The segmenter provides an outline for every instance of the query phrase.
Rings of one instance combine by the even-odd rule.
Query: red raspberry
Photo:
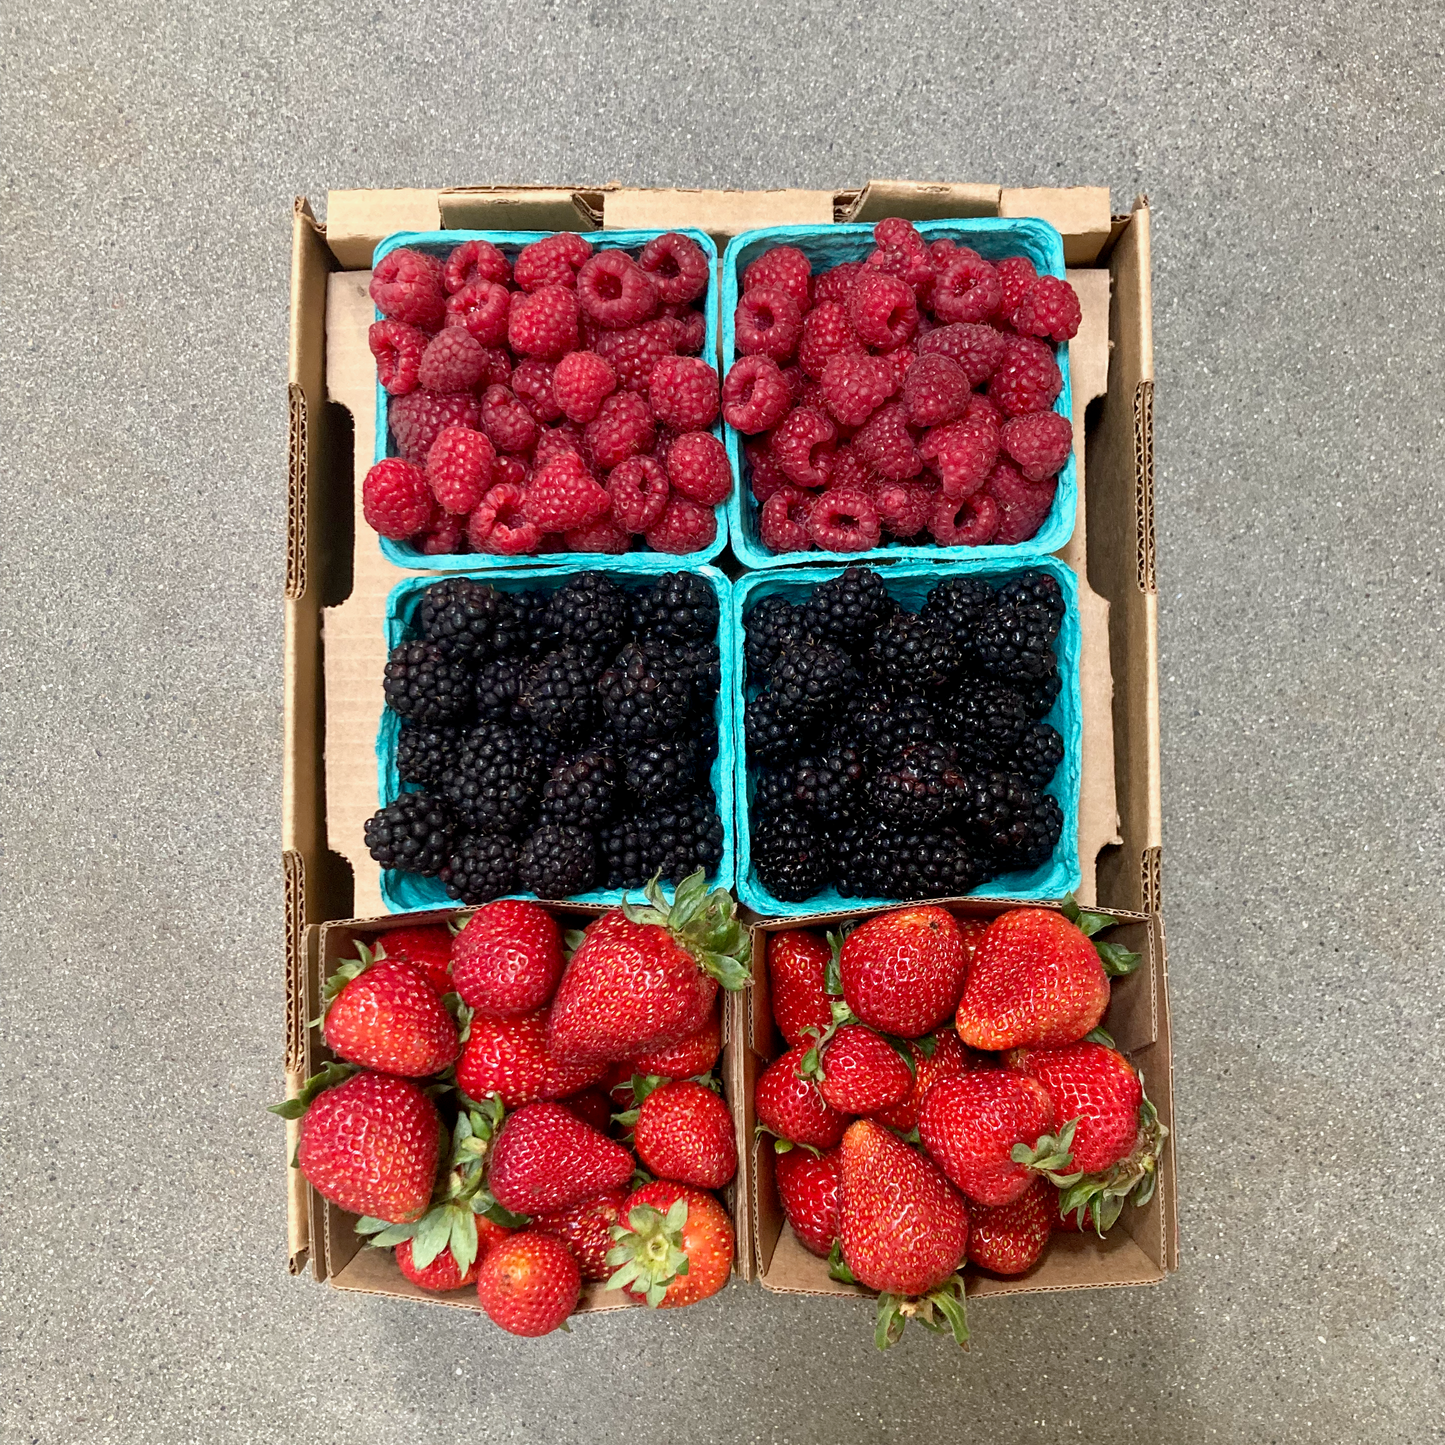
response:
[[[797,363],[780,368],[780,373],[790,388],[794,401],[797,402],[801,397],[804,384],[807,379]]]
[[[631,456],[649,452],[655,444],[655,426],[646,402],[632,391],[614,392],[603,400],[595,418],[587,423],[583,435],[583,446],[599,467],[607,472]]]
[[[671,495],[659,520],[645,534],[645,539],[651,550],[677,555],[699,551],[712,543],[716,536],[716,518],[712,508],[681,496]]]
[[[771,435],[769,444],[772,455],[788,480],[802,487],[815,488],[826,485],[831,478],[837,431],[832,421],[823,411],[810,407],[799,407],[790,413]]]
[[[520,485],[507,483],[492,486],[468,521],[467,533],[470,544],[477,552],[501,555],[524,555],[536,552],[542,541],[542,529],[525,518],[524,509],[527,494]]]
[[[941,271],[962,252],[972,256],[979,254],[971,248],[959,246],[953,239],[945,237],[934,240],[927,245],[928,253],[936,271]]]
[[[893,369],[888,358],[843,352],[831,356],[824,369],[821,384],[826,408],[836,420],[846,426],[859,427],[895,392],[896,382]]]
[[[826,302],[845,303],[858,277],[865,269],[864,262],[844,262],[834,267],[816,279],[814,286],[814,308]]]
[[[963,419],[967,422],[992,425],[996,429],[1001,427],[1006,419],[1003,412],[993,400],[981,393],[976,393],[971,396]]]
[[[441,328],[445,311],[445,292],[442,279],[442,265],[436,258],[407,248],[401,248],[388,253],[375,267],[369,287],[370,297],[385,317],[432,331]]]
[[[884,354],[884,359],[889,362],[893,370],[895,389],[900,389],[909,371],[918,358],[918,352],[911,346],[903,346]]]
[[[847,312],[852,329],[862,342],[880,351],[890,351],[908,341],[914,334],[918,321],[917,303],[912,289],[898,277],[874,270],[864,270],[847,298]]]
[[[707,288],[710,277],[709,262],[704,252],[692,239],[677,232],[668,232],[649,241],[638,255],[638,266],[650,275],[662,303],[672,305],[688,303],[703,295]]]
[[[470,513],[479,503],[490,486],[495,451],[487,436],[470,428],[452,426],[443,429],[429,451],[426,466],[426,480],[435,498],[448,513],[459,515]]]
[[[489,386],[482,395],[480,407],[480,425],[498,452],[521,453],[529,451],[535,444],[538,433],[537,423],[529,411],[508,388],[501,386]]]
[[[368,333],[368,344],[376,363],[378,380],[390,395],[401,395],[411,392],[417,386],[420,362],[429,338],[422,330],[399,321],[383,320],[371,324]]]
[[[832,487],[863,491],[871,496],[877,490],[880,480],[869,465],[851,444],[837,448],[834,457],[834,467],[830,483]]]
[[[960,500],[972,495],[982,488],[997,458],[999,447],[998,429],[986,421],[963,421],[933,428],[920,446],[920,453],[939,476],[943,497]]]
[[[421,468],[407,461],[389,457],[372,466],[363,480],[363,511],[366,522],[381,536],[402,541],[427,528],[438,510]]]
[[[654,417],[663,425],[682,431],[697,431],[709,427],[717,418],[719,407],[719,390],[716,370],[699,358],[686,356],[665,357],[656,364],[649,380],[648,399]]]
[[[881,537],[881,525],[876,505],[866,493],[857,490],[830,488],[816,500],[810,511],[807,527],[810,538],[823,550],[841,552],[861,551],[878,545]]]
[[[998,262],[996,267],[1001,289],[1001,298],[998,310],[999,317],[1009,319],[1039,277],[1033,264],[1027,257],[1017,256],[1004,258]]]
[[[657,318],[640,326],[620,331],[602,331],[596,338],[595,349],[613,368],[620,386],[626,390],[640,392],[645,391],[652,369],[661,358],[675,353],[681,324],[669,318]]]
[[[981,546],[993,541],[998,528],[1000,512],[993,498],[982,492],[965,499],[938,498],[929,523],[930,532],[940,546]]]
[[[634,326],[654,315],[659,305],[658,289],[651,276],[623,251],[609,250],[596,253],[581,269],[577,277],[577,296],[583,311],[605,328],[619,330]]]
[[[993,542],[1002,545],[1013,545],[1032,538],[1046,519],[1053,505],[1057,487],[1056,479],[1051,478],[1039,483],[1029,482],[1005,462],[998,462],[988,480],[986,494],[996,503],[999,514],[999,524]]]
[[[726,500],[732,489],[731,469],[724,444],[709,432],[698,430],[684,433],[671,443],[666,455],[666,469],[669,482],[674,492],[706,505],[716,505]]]
[[[760,539],[771,552],[778,553],[807,550],[813,545],[808,529],[808,519],[815,501],[815,496],[785,484],[774,492],[762,506],[759,522]]]
[[[1001,432],[1002,449],[1014,460],[1025,480],[1039,483],[1057,474],[1067,460],[1072,447],[1072,427],[1068,420],[1052,411],[1044,411],[1013,418],[1004,425]]]
[[[533,467],[538,468],[560,453],[569,451],[581,455],[581,444],[579,439],[560,427],[554,428],[543,427],[539,429],[532,457]]]
[[[570,289],[575,288],[577,273],[593,254],[591,245],[582,236],[572,232],[560,232],[530,244],[519,253],[514,268],[515,284],[525,291],[534,292],[548,286],[559,286]]]
[[[964,371],[970,387],[979,386],[989,379],[1002,359],[1005,348],[1005,337],[990,325],[959,322],[938,327],[919,339],[919,355],[942,354],[956,362]]]
[[[882,528],[896,539],[909,539],[926,530],[937,500],[931,489],[919,481],[884,481],[878,488],[874,500]]]
[[[447,327],[463,327],[483,345],[494,346],[504,342],[507,336],[511,293],[502,284],[480,280],[447,297],[445,323]]]
[[[915,476],[923,469],[923,459],[907,426],[906,417],[901,403],[889,403],[875,412],[857,433],[855,443],[862,458],[885,479],[899,480]]]
[[[512,269],[504,254],[494,245],[485,241],[473,239],[464,242],[452,250],[443,268],[443,280],[447,293],[456,294],[477,283],[496,283],[506,287],[512,279]]]
[[[703,312],[687,308],[678,316],[671,318],[677,323],[676,340],[676,348],[678,352],[693,355],[699,354],[703,350],[706,338],[706,320]]]
[[[492,489],[504,485],[521,488],[525,486],[529,476],[529,470],[519,458],[500,454],[495,460],[492,469]]]
[[[612,516],[606,516],[584,527],[567,531],[563,537],[564,550],[570,551],[603,554],[621,554],[629,551],[630,537]]]
[[[622,462],[609,473],[606,485],[612,504],[612,517],[630,533],[643,533],[658,522],[666,506],[670,494],[665,466],[652,456],[634,456]]]
[[[1076,335],[1082,320],[1081,307],[1076,293],[1070,284],[1058,278],[1046,275],[1039,278],[1008,316],[1019,333],[1039,337],[1050,337],[1056,342],[1064,342]]]
[[[737,350],[741,355],[766,354],[781,362],[791,357],[798,343],[801,329],[801,312],[793,296],[781,287],[759,287],[743,295],[734,314],[735,341]]]
[[[923,300],[928,294],[935,279],[935,265],[924,242],[910,222],[899,218],[886,218],[874,226],[875,249],[866,260],[866,266],[898,277],[908,284],[918,299]]]
[[[838,353],[865,354],[865,347],[852,330],[845,305],[835,301],[820,301],[804,319],[798,347],[798,362],[804,374],[815,379],[821,379],[828,360]]]
[[[784,245],[775,247],[752,261],[744,271],[742,289],[744,293],[764,288],[777,288],[786,291],[796,303],[800,315],[808,311],[812,302],[812,286],[811,263],[805,254],[797,247]]]
[[[617,376],[612,366],[596,353],[583,350],[570,353],[559,361],[553,380],[553,390],[564,414],[572,421],[582,423],[591,421],[597,414],[602,402],[617,389]]]
[[[559,420],[563,413],[554,391],[554,365],[532,357],[519,363],[511,375],[511,389],[527,408],[538,423],[550,423]]]
[[[469,393],[442,394],[419,388],[407,394],[394,398],[388,403],[388,423],[402,458],[422,465],[432,444],[443,428],[450,425],[477,426],[480,412],[477,398]]]
[[[420,363],[418,378],[421,386],[432,391],[448,393],[471,391],[488,367],[486,353],[481,343],[462,327],[449,327],[439,332],[429,341]]]
[[[972,392],[966,374],[956,362],[941,354],[920,355],[908,371],[902,384],[902,401],[909,420],[916,425],[926,427],[944,424],[962,418]]]
[[[468,518],[440,510],[431,528],[413,539],[413,544],[423,555],[456,554],[470,551],[467,539]]]
[[[749,468],[749,486],[756,500],[764,504],[779,487],[791,485],[770,451],[767,439],[744,443],[744,452]]]
[[[996,313],[1000,303],[1001,289],[997,272],[988,261],[973,255],[958,255],[937,275],[931,298],[933,312],[937,320],[948,323],[985,321]]]
[[[487,359],[487,369],[478,383],[478,388],[483,390],[489,385],[501,385],[510,387],[513,368],[511,354],[504,345],[493,347],[485,347],[484,351]]]
[[[512,293],[508,321],[508,341],[514,352],[554,361],[578,346],[578,316],[577,299],[573,292],[560,286],[544,286],[532,293],[520,292]]]
[[[722,385],[722,411],[725,421],[739,432],[752,435],[768,430],[779,423],[791,405],[792,391],[775,360],[763,355],[740,357],[731,367]]]
[[[571,452],[564,452],[553,457],[534,473],[522,507],[524,516],[546,532],[564,531],[585,527],[610,512],[610,498],[592,475],[581,457]]]
[[[1009,417],[1049,409],[1062,390],[1062,377],[1051,347],[1031,337],[1013,336],[1007,339],[1004,357],[989,383],[987,394]]]

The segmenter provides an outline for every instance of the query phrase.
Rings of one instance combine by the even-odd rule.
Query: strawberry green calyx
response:
[[[1072,1145],[1078,1122],[1077,1117],[1065,1124],[1056,1135],[1041,1134],[1032,1148],[1023,1142],[1015,1144],[1011,1152],[1011,1160],[1037,1173],[1045,1174],[1052,1182],[1061,1187],[1071,1185],[1083,1177],[1079,1172],[1068,1173],[1072,1160]]]
[[[1095,939],[1094,935],[1117,925],[1121,921],[1105,914],[1081,910],[1072,893],[1063,902],[1060,911],[1092,941],[1107,974],[1111,976],[1122,976],[1133,972],[1139,967],[1142,960],[1140,955],[1110,942]]]
[[[777,1134],[762,1123],[757,1123],[755,1127],[755,1138],[770,1137],[773,1142],[774,1152],[778,1154],[787,1153],[796,1148],[805,1150],[816,1157],[821,1157],[821,1151],[813,1145],[805,1143],[799,1143]]]
[[[797,1070],[798,1077],[821,1081],[824,1077],[821,1065],[821,1051],[843,1025],[859,1023],[857,1017],[841,997],[834,997],[831,1003],[831,1023],[820,1032],[811,1026],[803,1031],[805,1035],[811,1033],[816,1041],[805,1054]]]
[[[633,1074],[627,1084],[634,1101],[632,1107],[627,1110],[611,1115],[614,1122],[630,1130],[636,1123],[643,1103],[657,1088],[669,1081],[664,1076],[653,1074],[647,1075]]]
[[[708,891],[704,872],[699,869],[678,884],[670,905],[660,887],[660,875],[654,875],[644,889],[647,907],[624,901],[620,910],[631,923],[664,927],[724,989],[735,992],[750,982],[750,935],[736,917],[736,902],[725,888]]]
[[[843,988],[841,980],[840,960],[845,934],[843,930],[834,930],[825,935],[831,950],[830,959],[825,968],[824,983],[824,993],[833,998],[842,998]]]
[[[1138,1207],[1144,1206],[1152,1197],[1157,1186],[1159,1158],[1170,1130],[1162,1124],[1152,1103],[1145,1095],[1139,1107],[1139,1126],[1135,1144],[1128,1154],[1109,1169],[1093,1175],[1076,1175],[1071,1180],[1055,1179],[1062,1188],[1059,1205],[1061,1215],[1068,1216],[1078,1210],[1087,1210],[1101,1238],[1118,1220],[1126,1202],[1130,1200]],[[1079,1216],[1081,1226],[1085,1215]]]
[[[875,1344],[879,1350],[887,1350],[901,1338],[908,1320],[912,1319],[936,1333],[950,1332],[960,1347],[966,1346],[969,1336],[966,1318],[964,1281],[960,1275],[955,1274],[935,1288],[917,1299],[888,1294],[879,1295],[879,1308],[875,1333]]]
[[[1102,1027],[1097,1027],[1084,1036],[1083,1042],[1095,1043],[1117,1051],[1117,1046],[1111,1034]]]
[[[843,1259],[842,1254],[841,1240],[835,1239],[827,1259],[828,1271],[830,1278],[843,1283],[854,1284],[858,1283],[855,1275]]]
[[[323,1065],[322,1069],[307,1079],[297,1094],[281,1103],[267,1106],[268,1111],[288,1120],[300,1119],[317,1096],[326,1090],[342,1083],[359,1071],[357,1066],[332,1061]]]
[[[606,1263],[615,1269],[605,1285],[607,1289],[628,1289],[644,1296],[648,1306],[655,1308],[661,1304],[671,1283],[679,1276],[689,1273],[689,1257],[681,1248],[683,1230],[689,1217],[686,1199],[678,1199],[663,1213],[652,1205],[638,1204],[628,1214],[627,1227],[616,1225],[610,1229],[614,1244],[606,1256]]]
[[[385,950],[379,943],[374,949],[359,941],[356,946],[358,956],[339,965],[325,981],[322,991],[322,1011],[319,1016],[309,1021],[309,1027],[320,1028],[331,1006],[347,985],[363,974],[374,964],[386,958]]]
[[[442,1003],[457,1025],[459,1043],[464,1044],[469,1040],[471,1023],[473,1012],[464,1002],[458,993],[450,992],[442,997]],[[451,1074],[454,1078],[454,1067]]]

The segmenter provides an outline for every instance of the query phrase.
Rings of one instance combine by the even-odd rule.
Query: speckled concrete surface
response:
[[[332,7],[271,4],[95,6],[13,6],[0,21],[0,402],[3,958],[0,998],[0,1428],[14,1442],[489,1439],[875,1442],[941,1430],[963,1441],[1415,1442],[1438,1437],[1444,1251],[1428,1150],[1440,1110],[1441,712],[1442,18],[1433,4],[1155,5],[825,7],[777,3]],[[289,198],[341,186],[618,177],[636,184],[833,186],[872,175],[1111,185],[1117,209],[1141,189],[1153,197],[1167,905],[1176,1024],[1184,1267],[1162,1288],[977,1304],[968,1357],[925,1335],[877,1357],[863,1307],[779,1299],[745,1287],[677,1318],[608,1317],[532,1345],[422,1307],[345,1297],[285,1276],[279,1129],[260,1107],[277,1092],[281,1010],[278,850],[284,395]]]

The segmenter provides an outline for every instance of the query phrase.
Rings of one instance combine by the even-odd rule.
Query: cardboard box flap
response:
[[[835,219],[845,222],[873,222],[892,216],[921,220],[999,216],[1001,188],[997,185],[962,183],[948,183],[870,179],[861,192],[840,192],[835,198]]]
[[[723,241],[745,230],[787,224],[828,224],[834,220],[834,198],[831,192],[788,189],[757,191],[619,188],[605,195],[604,224],[611,229],[666,229],[684,226],[696,227]]]
[[[545,231],[592,231],[603,225],[605,188],[579,189],[525,185],[508,187],[477,186],[445,188],[437,195],[442,229]]]
[[[331,251],[345,269],[370,269],[375,246],[387,235],[400,231],[434,231],[441,227],[439,193],[436,189],[334,190],[328,193],[326,236]]]
[[[1066,264],[1070,266],[1092,266],[1111,237],[1112,221],[1108,187],[1069,187],[1065,188],[1003,188],[998,213],[1002,217],[1037,217],[1052,223],[1063,237]]]

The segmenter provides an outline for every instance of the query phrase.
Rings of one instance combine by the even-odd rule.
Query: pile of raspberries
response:
[[[735,317],[736,359],[722,385],[724,421],[748,438],[744,445],[763,544],[776,554],[811,549],[850,553],[878,546],[883,540],[947,546],[1009,545],[1033,538],[1052,508],[1058,474],[1073,446],[1071,422],[1051,409],[1063,386],[1054,346],[1075,336],[1082,316],[1077,296],[1067,281],[1038,273],[1026,256],[992,262],[946,238],[927,243],[907,220],[889,218],[874,226],[875,248],[864,261],[844,262],[815,277],[806,254],[794,246],[776,246],[747,265]]]
[[[709,259],[694,241],[676,231],[656,236],[634,256],[621,249],[596,249],[581,235],[562,231],[522,248],[513,262],[487,241],[467,240],[442,260],[411,248],[390,251],[374,269],[369,293],[384,318],[370,327],[369,342],[388,401],[388,424],[399,454],[374,465],[363,482],[364,515],[376,532],[428,554],[624,553],[638,537],[653,551],[684,555],[707,547],[716,537],[714,506],[728,498],[732,477],[724,446],[710,431],[719,411],[718,374],[700,355],[707,336],[701,303],[710,283]]]

